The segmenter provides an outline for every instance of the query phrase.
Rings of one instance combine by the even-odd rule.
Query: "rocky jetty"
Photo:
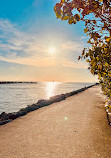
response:
[[[22,108],[20,111],[11,113],[6,113],[4,112],[0,114],[0,125],[3,125],[12,121],[13,120],[14,120],[19,117],[23,116],[30,112],[38,109],[42,107],[47,106],[53,103],[62,101],[66,99],[68,97],[72,96],[81,92],[85,90],[94,86],[94,85],[98,85],[96,84],[86,87],[80,89],[75,91],[64,94],[58,95],[52,97],[51,96],[49,100],[46,100],[42,99],[44,100],[40,100],[35,104],[33,104],[29,106],[29,104],[26,108]]]
[[[38,82],[28,82],[24,81],[26,82],[20,81],[0,81],[0,84],[25,84],[23,83],[32,84],[36,84]]]

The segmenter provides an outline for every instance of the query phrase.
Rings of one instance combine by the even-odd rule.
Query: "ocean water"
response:
[[[94,83],[85,83],[67,82],[62,82],[64,83],[58,82],[37,82],[39,83],[28,84],[30,83],[14,84],[0,84],[0,113],[5,112],[15,112],[20,110],[20,109],[37,102],[38,100],[43,99],[48,99],[52,96],[60,94],[69,92],[82,88],[86,86],[92,85]]]

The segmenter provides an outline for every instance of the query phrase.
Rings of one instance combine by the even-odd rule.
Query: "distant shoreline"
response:
[[[95,84],[93,84],[93,85],[82,88],[68,93],[57,95],[52,97],[51,96],[49,100],[43,100],[45,99],[40,100],[35,104],[33,104],[29,106],[28,106],[25,108],[23,108],[17,112],[9,113],[2,112],[0,115],[0,125],[3,125],[12,121],[15,120],[15,119],[25,115],[30,112],[33,111],[34,111],[45,106],[51,105],[51,104],[62,101],[69,97],[84,91],[89,88],[93,87],[94,86],[99,84],[97,83]]]
[[[33,82],[21,81],[0,81],[0,84],[25,84],[23,83],[32,84],[37,84],[37,82]]]

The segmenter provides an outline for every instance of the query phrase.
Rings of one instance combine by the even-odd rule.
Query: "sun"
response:
[[[51,54],[55,54],[56,50],[54,47],[50,47],[52,48],[49,48],[49,53]]]

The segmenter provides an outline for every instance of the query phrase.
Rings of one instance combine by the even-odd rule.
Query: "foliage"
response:
[[[69,24],[75,24],[79,21],[84,21],[85,25],[84,33],[85,33],[89,36],[89,40],[87,42],[92,46],[89,48],[84,48],[80,57],[79,55],[79,59],[84,58],[89,64],[89,68],[92,74],[97,75],[102,86],[102,89],[111,101],[111,0],[61,0],[60,2],[55,5],[54,10],[56,14],[57,18],[59,18],[62,20],[67,20]]]

